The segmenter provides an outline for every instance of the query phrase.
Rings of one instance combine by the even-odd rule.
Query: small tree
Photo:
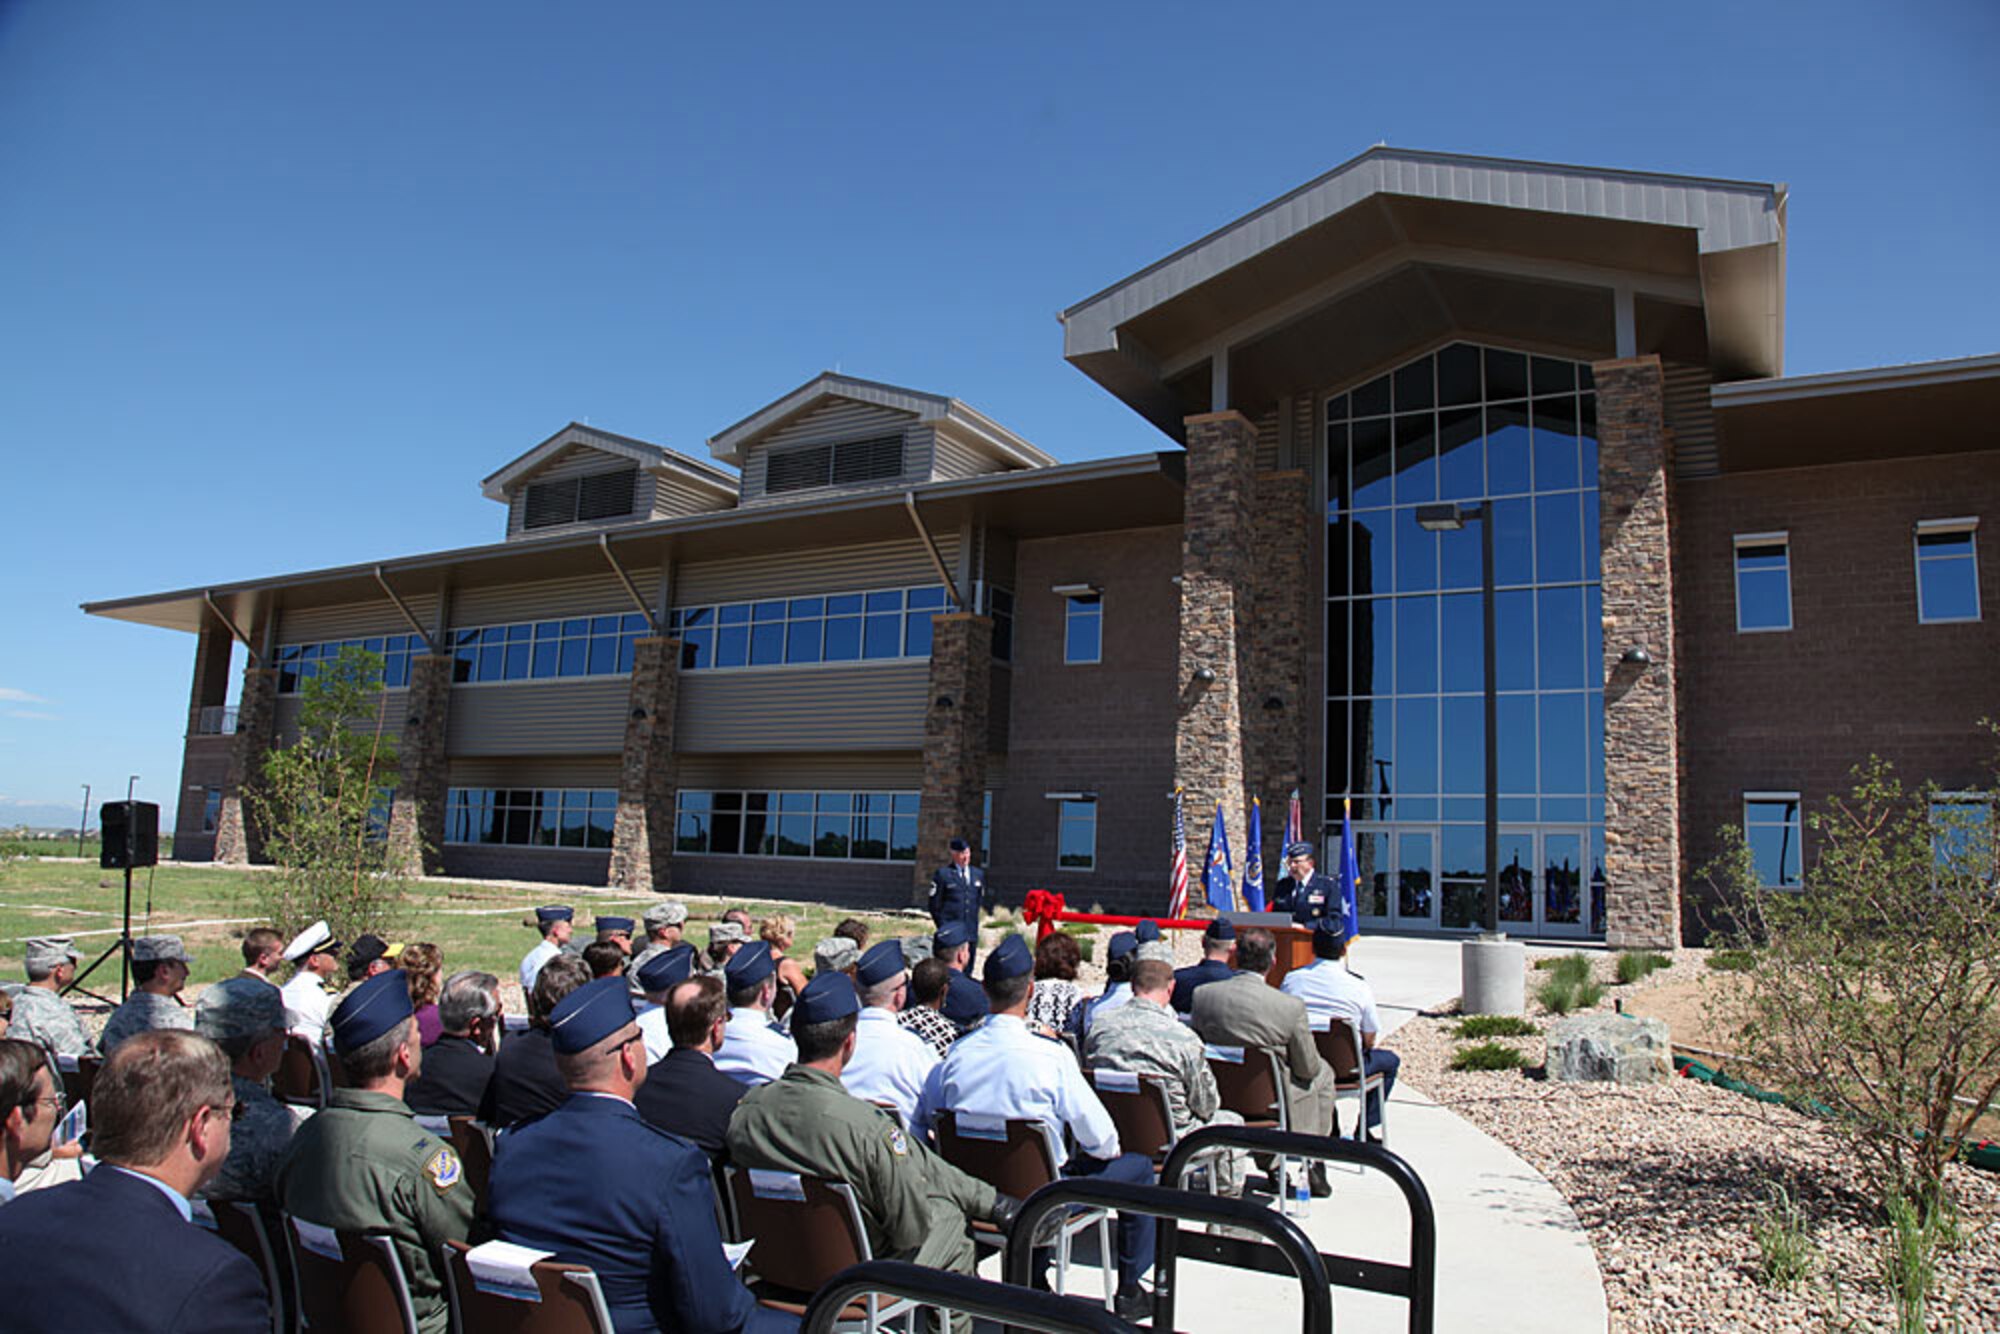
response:
[[[350,940],[363,931],[388,929],[402,908],[410,883],[389,864],[385,826],[399,765],[393,739],[384,735],[383,658],[377,654],[349,646],[331,660],[321,660],[317,673],[302,685],[298,740],[266,755],[260,782],[247,794],[276,871],[250,880],[259,912],[287,936],[323,918],[338,938]]]
[[[1943,1204],[1943,1170],[2000,1089],[2000,894],[1996,890],[1993,810],[1989,802],[1939,802],[1935,787],[1906,792],[1888,764],[1874,757],[1853,771],[1853,790],[1809,818],[1821,847],[1798,892],[1761,889],[1740,832],[1724,831],[1729,848],[1707,872],[1725,892],[1725,911],[1739,943],[1757,945],[1740,987],[1725,989],[1721,1003],[1743,1055],[1784,1092],[1831,1108],[1883,1200],[1913,1201],[1928,1217]]]

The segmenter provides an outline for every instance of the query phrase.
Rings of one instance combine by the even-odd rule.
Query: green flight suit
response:
[[[967,1231],[968,1218],[990,1219],[996,1198],[995,1188],[950,1165],[906,1134],[897,1115],[850,1095],[835,1076],[796,1062],[777,1080],[750,1090],[737,1105],[726,1136],[730,1157],[737,1166],[797,1173],[846,1182],[853,1188],[872,1253],[878,1258],[895,1258],[970,1275],[975,1272],[976,1251]]]
[[[439,1251],[447,1240],[468,1240],[474,1218],[473,1194],[454,1149],[416,1125],[404,1101],[385,1093],[345,1088],[332,1090],[328,1107],[309,1118],[298,1130],[276,1172],[276,1197],[284,1211],[328,1228],[389,1234],[395,1239],[422,1334],[443,1334],[449,1323]]]

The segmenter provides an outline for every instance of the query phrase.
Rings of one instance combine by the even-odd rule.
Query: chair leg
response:
[[[1098,1235],[1101,1268],[1104,1278],[1106,1310],[1116,1310],[1116,1292],[1120,1284],[1119,1257],[1113,1234],[1112,1217],[1108,1212],[1100,1215],[1098,1223]]]

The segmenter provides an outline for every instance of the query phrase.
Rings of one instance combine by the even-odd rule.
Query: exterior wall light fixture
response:
[[[1653,660],[1648,650],[1642,646],[1632,646],[1624,650],[1620,659],[1621,664],[1633,665],[1643,668],[1651,665]]]

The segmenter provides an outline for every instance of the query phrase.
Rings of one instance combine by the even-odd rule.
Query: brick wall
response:
[[[990,879],[1001,902],[1017,904],[1028,888],[1060,890],[1072,904],[1161,910],[1164,906],[1171,826],[1170,789],[1174,763],[1179,595],[1172,578],[1181,570],[1181,530],[1172,527],[1023,542],[1017,554],[1012,706],[1005,786],[996,793]],[[1084,873],[1056,869],[1057,806],[1044,792],[1094,789],[1098,797],[1097,871]],[[1064,598],[1049,591],[1053,585],[1089,582],[1103,588],[1103,654],[1099,664],[1069,667],[1062,662]],[[1190,809],[1191,842],[1205,837],[1206,824]]]
[[[1893,762],[1907,783],[1931,778],[1948,787],[1991,781],[1993,749],[1975,722],[2000,711],[2000,451],[1728,475],[1678,484],[1676,549],[1686,757],[1684,828],[1691,870],[1715,855],[1717,827],[1740,824],[1744,790],[1799,790],[1808,813],[1848,786],[1848,771],[1873,752]],[[1976,541],[1983,619],[1977,623],[1918,625],[1912,534],[1916,520],[1968,515],[1983,519]],[[1735,630],[1734,534],[1776,530],[1789,531],[1793,630],[1740,635]],[[1713,900],[1699,877],[1690,875],[1688,926],[1698,936]],[[1816,850],[1808,828],[1803,851],[1808,868]]]

